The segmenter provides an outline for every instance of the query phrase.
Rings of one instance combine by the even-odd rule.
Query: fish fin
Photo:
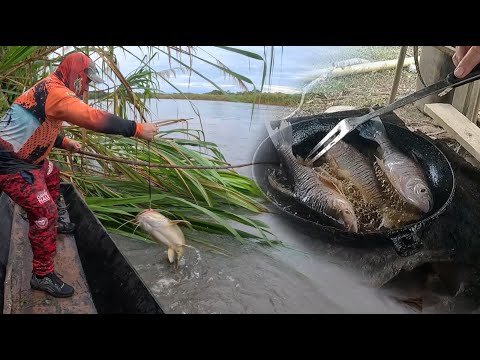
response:
[[[386,132],[385,128],[381,119],[378,116],[369,120],[356,128],[359,130],[359,135],[366,139],[378,142],[379,140],[383,142],[386,138]]]
[[[282,146],[291,147],[293,143],[293,139],[292,126],[287,121],[283,120],[282,120],[280,124],[279,130],[276,131],[271,137],[273,143],[276,148],[278,149]]]
[[[410,153],[411,153],[412,159],[417,163],[419,163],[419,156],[416,150],[414,149],[412,149]]]
[[[190,224],[190,222],[186,220],[169,220],[168,223],[168,225],[175,225],[181,223],[185,223]]]
[[[330,155],[332,154],[328,152],[323,156],[324,163],[326,163],[328,167],[336,171],[339,169],[339,166],[337,161],[334,156]]]
[[[175,253],[173,249],[172,248],[168,248],[168,249],[167,253],[169,262],[172,263],[175,261]]]
[[[378,165],[384,174],[387,175],[387,172],[385,170],[385,166],[383,160],[379,158],[375,155],[374,156],[374,157]]]
[[[296,159],[298,163],[304,166],[307,166],[304,157],[303,159],[300,155],[296,155]]]
[[[342,190],[341,187],[337,186],[337,184],[329,177],[331,177],[328,173],[328,178],[327,176],[322,174],[318,174],[318,177],[321,182],[328,188],[343,195],[344,195]]]
[[[273,174],[269,174],[267,178],[268,178],[269,183],[274,189],[278,191],[284,195],[291,197],[294,197],[294,193],[283,185],[279,183],[277,179],[275,179]]]
[[[381,218],[382,219],[381,222],[377,228],[377,230],[381,230],[383,228],[387,229],[391,229],[394,225],[388,214],[384,211]]]
[[[342,179],[347,180],[351,179],[352,176],[350,171],[345,169],[342,169],[338,168],[336,172],[337,172],[337,176],[338,176]]]
[[[319,179],[327,186],[332,188],[340,193],[344,195],[344,193],[342,183],[327,171],[321,167],[317,167],[319,168],[316,168],[318,175]],[[327,182],[327,184],[324,183]]]

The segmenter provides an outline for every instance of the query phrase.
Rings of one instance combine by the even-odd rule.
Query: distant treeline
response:
[[[301,100],[301,94],[268,93],[261,93],[256,91],[232,93],[228,92],[224,94],[218,90],[214,90],[208,93],[200,94],[187,93],[181,94],[158,94],[154,97],[161,99],[185,99],[185,96],[192,100],[201,100],[224,101],[272,105],[287,106],[295,106]]]
[[[261,93],[257,91],[243,92],[239,92],[235,93],[227,92],[224,94],[218,90],[214,90],[210,92],[202,94],[188,93],[178,94],[155,94],[151,95],[152,98],[163,99],[185,99],[185,97],[191,100],[229,101],[234,102],[250,103],[283,106],[297,106],[301,98],[301,94],[268,93]],[[98,99],[107,95],[105,92],[99,91],[95,93],[90,91],[89,97]]]

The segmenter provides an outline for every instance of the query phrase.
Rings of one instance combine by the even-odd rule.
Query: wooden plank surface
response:
[[[453,106],[468,118],[472,122],[476,123],[477,118],[478,114],[475,114],[476,104],[480,95],[480,81],[474,81],[474,82],[455,88],[455,91],[452,103]]]
[[[433,103],[435,104],[426,104],[424,108],[424,112],[431,117],[441,126],[471,154],[476,159],[480,162],[480,128],[469,120],[468,118],[461,113],[453,106],[449,104]]]
[[[4,309],[4,314],[97,314],[96,310],[92,299],[80,260],[73,234],[66,235],[62,234],[57,234],[57,252],[55,258],[55,270],[62,276],[62,280],[74,287],[75,293],[71,298],[56,298],[42,291],[30,289],[30,282],[32,267],[32,254],[28,236],[28,222],[21,217],[22,209],[16,204],[13,213],[11,240],[9,257],[5,282]]]
[[[455,67],[450,56],[441,51],[435,47],[431,46],[422,46],[421,55],[419,61],[420,72],[423,79],[427,86],[441,80],[444,80],[447,75],[455,69]],[[437,94],[430,95],[415,102],[415,105],[419,110],[424,111],[424,105],[434,103],[446,103],[451,104],[456,90],[456,88],[440,98]],[[423,84],[421,82],[419,77],[417,75],[416,90],[420,90],[424,88]]]

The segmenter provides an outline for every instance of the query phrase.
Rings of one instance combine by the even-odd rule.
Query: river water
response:
[[[260,214],[257,218],[269,224],[272,231],[288,248],[274,248],[239,244],[235,239],[222,236],[210,236],[209,241],[220,246],[229,252],[230,256],[218,255],[200,244],[191,242],[195,249],[188,249],[179,268],[175,270],[166,260],[166,248],[128,239],[113,235],[114,239],[152,291],[166,313],[408,313],[413,311],[386,296],[373,285],[392,277],[403,265],[405,260],[398,257],[392,249],[374,250],[349,249],[324,243],[314,235],[304,232],[296,224],[288,222],[276,214]],[[265,120],[273,120],[285,115],[286,109],[276,106],[256,105],[252,115],[252,104],[211,101],[192,101],[196,111],[187,100],[155,100],[149,105],[153,113],[151,120],[161,120],[177,118],[194,118],[188,121],[190,128],[200,128],[200,118],[203,125],[206,140],[217,144],[229,163],[236,164],[251,162],[255,151],[266,137]],[[252,168],[238,168],[238,173],[252,177]]]

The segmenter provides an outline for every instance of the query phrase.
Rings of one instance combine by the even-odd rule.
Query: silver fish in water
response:
[[[159,213],[151,209],[148,209],[141,212],[136,216],[136,220],[141,228],[157,243],[166,245],[168,249],[167,253],[169,262],[174,263],[177,267],[179,261],[182,257],[184,252],[184,247],[186,247],[184,234],[178,225],[178,223],[187,222],[183,220],[171,220]]]

